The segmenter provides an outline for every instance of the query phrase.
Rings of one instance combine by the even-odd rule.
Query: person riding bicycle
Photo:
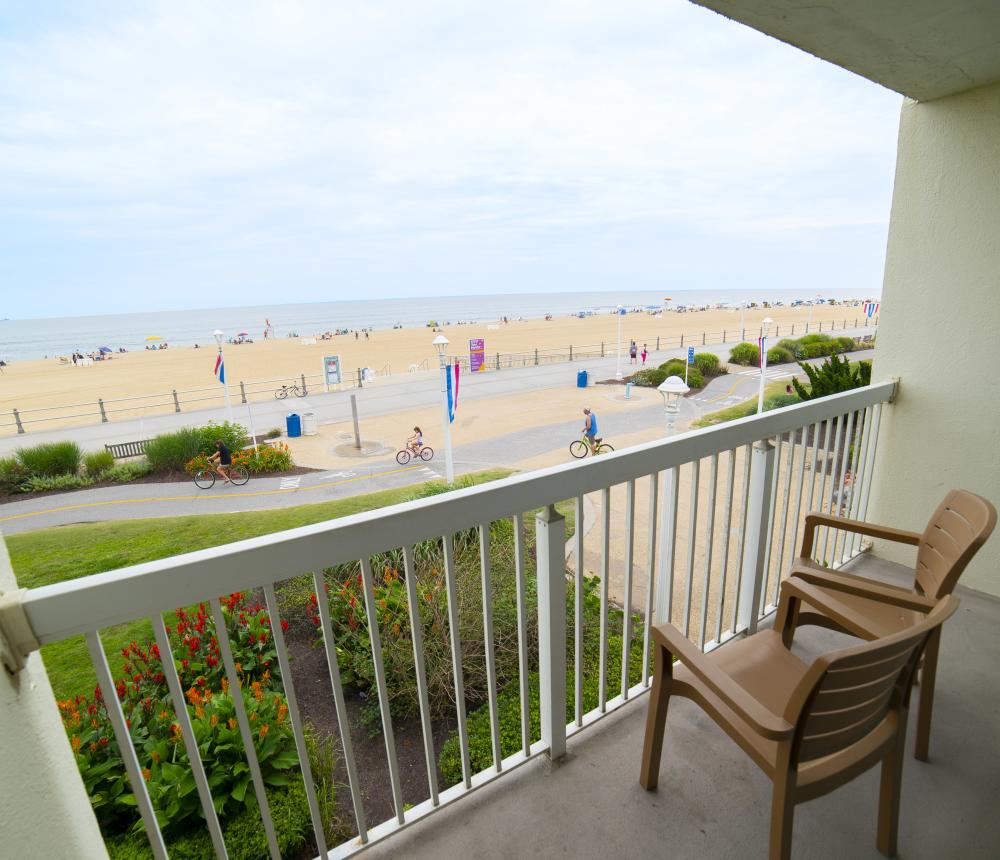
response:
[[[222,440],[215,440],[216,453],[209,457],[209,462],[217,462],[216,471],[223,479],[225,483],[230,483],[230,478],[226,471],[232,464],[231,452]]]
[[[598,427],[596,415],[592,412],[590,408],[584,408],[583,413],[585,416],[585,423],[583,429],[583,433],[590,448],[592,456],[597,453],[597,448],[596,435],[598,431]]]
[[[419,455],[420,450],[423,446],[422,437],[422,432],[418,425],[413,428],[413,434],[406,439],[406,447],[415,455]]]

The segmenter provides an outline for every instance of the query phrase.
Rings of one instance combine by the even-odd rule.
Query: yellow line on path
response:
[[[248,492],[226,495],[212,495],[151,497],[135,499],[105,500],[63,506],[55,508],[8,516],[0,518],[0,522],[16,520],[41,515],[100,506],[175,501],[227,501],[257,496],[264,496],[303,492],[335,486],[370,478],[374,478],[414,471],[422,466],[412,466],[368,475],[361,475],[307,487]]]
[[[712,403],[725,399],[733,394],[738,386],[741,384],[742,380],[736,380],[730,388],[725,394],[721,394],[703,402]]]

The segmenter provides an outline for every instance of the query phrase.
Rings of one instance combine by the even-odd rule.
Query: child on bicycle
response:
[[[413,434],[406,440],[406,447],[415,455],[419,455],[421,447],[423,447],[422,436],[422,432],[418,425],[413,428]]]

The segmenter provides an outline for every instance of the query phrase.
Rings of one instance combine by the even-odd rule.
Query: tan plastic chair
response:
[[[647,716],[640,782],[648,791],[656,789],[669,699],[674,694],[696,701],[773,781],[769,855],[772,860],[790,859],[794,806],[830,792],[882,762],[876,845],[885,856],[895,856],[908,699],[920,653],[929,637],[958,607],[957,597],[944,598],[920,623],[892,636],[821,656],[809,666],[785,648],[777,631],[767,630],[704,654],[669,623],[654,628],[655,669]],[[782,601],[794,597],[822,607],[823,594],[803,581],[788,580],[782,586]]]
[[[824,592],[825,609],[820,612],[807,602],[782,603],[775,621],[775,629],[781,632],[786,646],[790,646],[797,626],[818,625],[870,640],[901,631],[918,622],[945,596],[952,592],[967,564],[990,535],[997,523],[997,510],[989,501],[965,490],[951,490],[939,506],[922,534],[816,513],[807,514],[800,556],[793,564],[789,575],[805,580]],[[900,588],[856,575],[823,568],[810,560],[816,527],[820,525],[918,546],[914,583],[911,589]],[[920,692],[914,757],[927,761],[940,637],[938,630],[927,643],[920,678]]]

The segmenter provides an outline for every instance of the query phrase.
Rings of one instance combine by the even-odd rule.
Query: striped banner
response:
[[[449,419],[449,423],[454,422],[458,399],[459,389],[460,372],[461,364],[457,360],[455,363],[449,366],[446,377],[447,399]]]
[[[880,302],[867,301],[863,303],[863,312],[868,318],[872,318],[879,312],[880,306]]]

